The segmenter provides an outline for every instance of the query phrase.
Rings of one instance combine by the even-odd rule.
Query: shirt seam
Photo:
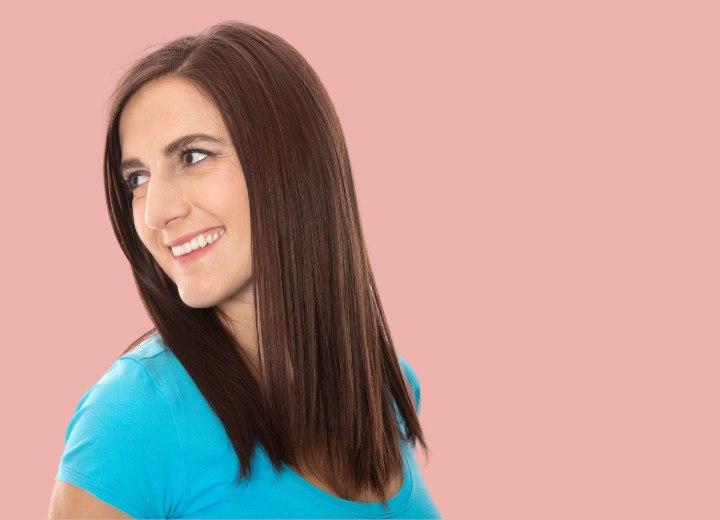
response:
[[[165,354],[167,349],[164,347],[159,351],[152,354],[139,354],[137,350],[145,344],[140,344],[128,352],[122,355],[119,359],[132,359],[137,361],[142,360],[148,360],[160,355]]]
[[[176,412],[171,399],[167,395],[160,387],[156,379],[146,366],[137,359],[130,357],[125,358],[133,361],[142,367],[151,379],[156,388],[166,399],[170,407],[176,432],[180,446],[181,456],[183,471],[183,495],[178,508],[180,517],[185,514],[187,509],[189,483],[184,443],[183,443]],[[159,355],[165,351],[157,353]]]

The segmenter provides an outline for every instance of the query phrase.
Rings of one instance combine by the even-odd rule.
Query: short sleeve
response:
[[[420,410],[420,400],[421,396],[419,380],[417,375],[415,371],[409,363],[405,358],[398,354],[398,357],[400,361],[401,368],[402,368],[409,383],[413,391],[416,403],[416,412],[419,416]]]
[[[185,468],[181,442],[172,405],[143,364],[132,358],[120,358],[81,399],[71,419],[66,432],[64,449],[55,478],[82,488],[134,518],[168,518],[181,509],[184,493]]]

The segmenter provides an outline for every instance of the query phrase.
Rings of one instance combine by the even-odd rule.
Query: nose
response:
[[[157,230],[165,228],[169,222],[188,213],[189,206],[187,202],[181,185],[178,181],[174,171],[169,170],[154,175],[147,182],[148,186],[145,195],[145,222],[148,227]]]

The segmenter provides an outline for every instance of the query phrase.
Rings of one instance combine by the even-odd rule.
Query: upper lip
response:
[[[172,247],[181,245],[189,241],[193,238],[208,231],[218,229],[222,229],[224,226],[214,226],[202,229],[183,235],[176,239],[172,241],[165,242],[165,245],[170,248]]]

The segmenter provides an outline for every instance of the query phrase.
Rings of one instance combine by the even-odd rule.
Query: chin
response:
[[[193,308],[206,308],[214,306],[219,302],[218,298],[208,294],[202,294],[190,291],[179,291],[179,296],[186,305]]]

